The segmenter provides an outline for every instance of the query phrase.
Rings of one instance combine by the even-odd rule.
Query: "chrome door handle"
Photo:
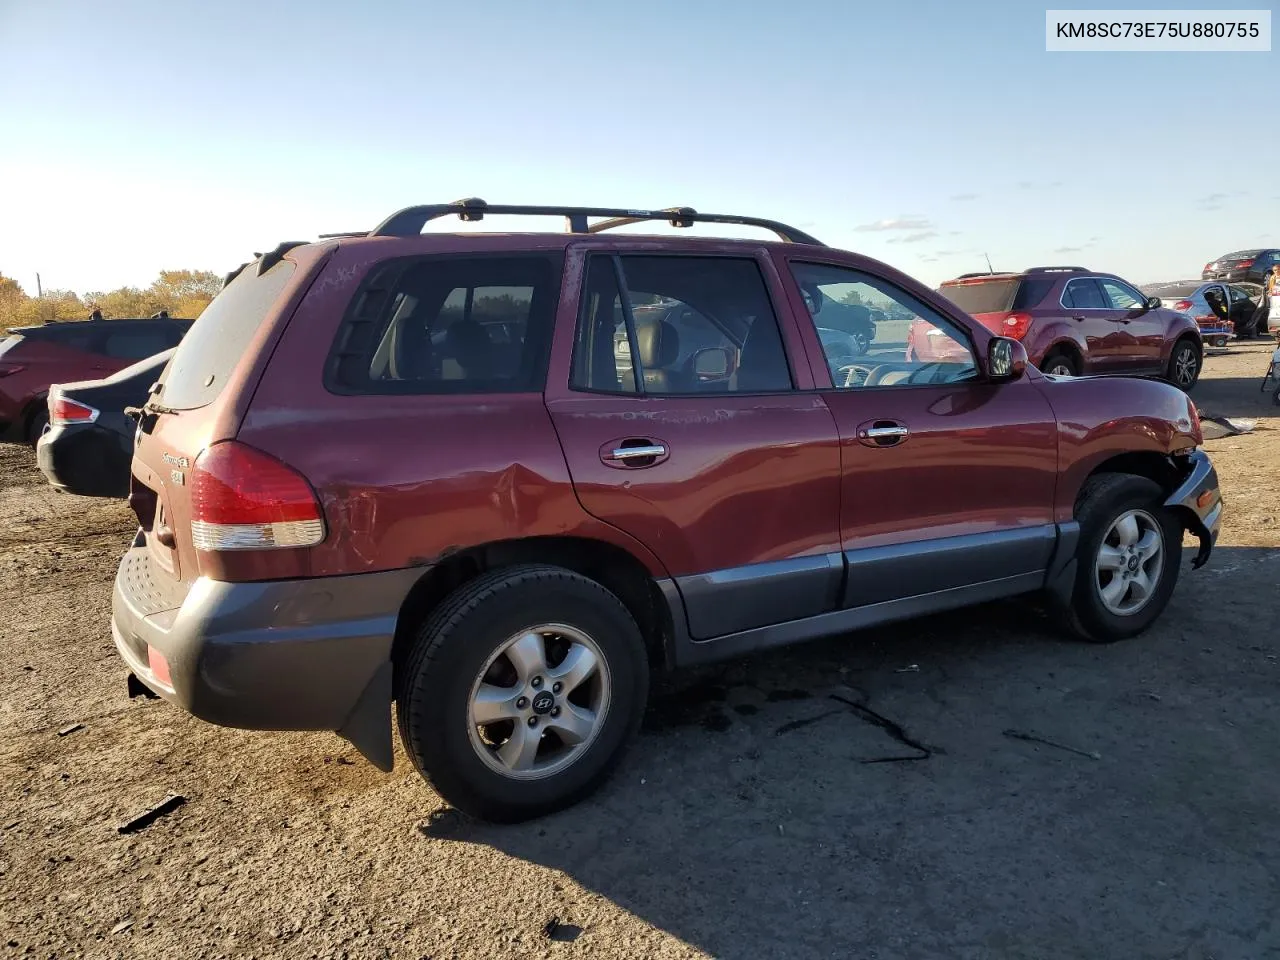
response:
[[[865,432],[866,438],[873,440],[891,438],[900,438],[908,436],[908,429],[903,426],[884,426],[882,427],[874,427],[868,428]]]
[[[629,460],[662,457],[666,455],[667,451],[666,446],[659,444],[652,445],[618,448],[613,449],[606,459],[625,462]]]

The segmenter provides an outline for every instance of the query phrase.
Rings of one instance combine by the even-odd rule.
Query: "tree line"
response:
[[[49,290],[39,297],[30,296],[16,281],[0,274],[0,330],[18,327],[87,319],[94,310],[99,310],[104,318],[142,318],[164,311],[174,318],[196,318],[221,289],[223,281],[221,276],[210,271],[186,270],[162,270],[156,280],[147,288],[123,287],[112,291],[87,293],[82,296],[70,290]]]

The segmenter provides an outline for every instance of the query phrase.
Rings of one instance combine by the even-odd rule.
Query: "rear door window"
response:
[[[1072,309],[1113,309],[1095,278],[1077,278],[1069,281],[1064,289],[1061,302],[1063,306]]]
[[[792,390],[792,379],[777,320],[758,264],[751,258],[684,256],[597,255],[590,258],[576,340],[572,386],[580,390],[661,395],[776,392]]]
[[[209,404],[219,395],[262,322],[277,302],[297,268],[291,261],[283,260],[259,277],[256,263],[248,265],[213,300],[183,338],[163,378],[163,390],[159,397],[165,405],[177,410],[195,409]],[[151,352],[160,352],[171,342]]]
[[[428,394],[540,392],[545,381],[547,353],[557,303],[562,256],[526,255],[522,256],[436,256],[394,261],[377,270],[356,296],[331,352],[325,384],[334,392],[349,394]]]

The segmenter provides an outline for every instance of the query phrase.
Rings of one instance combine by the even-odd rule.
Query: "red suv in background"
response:
[[[1160,298],[1148,297],[1123,279],[1110,274],[1090,272],[1080,267],[1036,267],[1020,273],[970,274],[943,283],[938,291],[993,332],[1022,341],[1032,363],[1044,372],[1056,376],[1111,374],[1161,376],[1185,390],[1195,385],[1201,369],[1203,345],[1198,325],[1189,317],[1161,306]],[[928,323],[917,319],[909,331],[909,351],[925,360],[933,356]]]
[[[61,322],[13,329],[0,344],[0,439],[35,444],[48,421],[46,398],[50,385],[100,379],[143,359],[176,346],[193,321],[186,319],[156,318],[148,319],[113,319]]]
[[[368,234],[281,246],[235,274],[180,345],[139,418],[130,501],[141,525],[114,582],[112,636],[130,671],[155,693],[214,723],[251,728],[336,730],[383,770],[392,767],[391,702],[407,754],[447,801],[482,817],[514,821],[569,805],[601,783],[640,724],[652,670],[691,665],[1016,594],[1041,591],[1079,637],[1106,642],[1140,634],[1165,610],[1180,571],[1184,530],[1200,537],[1195,566],[1208,560],[1223,509],[1192,402],[1174,387],[1150,380],[1047,379],[1027,364],[1025,351],[900,272],[768,220],[692,212],[489,206],[475,200],[403,209]],[[923,318],[950,341],[945,361],[910,357],[886,329],[864,355],[825,351],[822,312],[828,303],[875,303],[888,314]],[[784,242],[610,234],[608,228],[640,220],[749,224],[774,230]],[[478,221],[488,214],[561,215],[567,233],[421,233],[425,223],[450,215]]]

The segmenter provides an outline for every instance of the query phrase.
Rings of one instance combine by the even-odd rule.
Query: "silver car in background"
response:
[[[1255,283],[1239,282],[1188,280],[1147,285],[1142,288],[1143,294],[1160,298],[1163,306],[1189,315],[1198,322],[1204,342],[1221,348],[1240,331],[1247,331],[1263,289]]]

